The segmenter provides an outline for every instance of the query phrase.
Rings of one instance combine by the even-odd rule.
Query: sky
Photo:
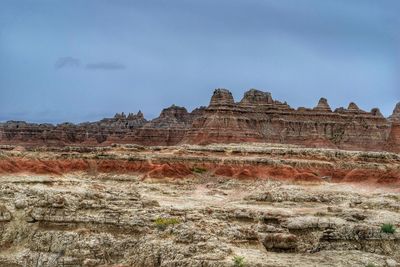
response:
[[[140,109],[148,120],[157,117],[162,109],[173,104],[186,107],[189,111],[199,106],[207,106],[215,88],[227,88],[232,92],[236,101],[240,101],[245,91],[251,88],[271,92],[274,99],[285,101],[294,108],[315,106],[320,97],[326,97],[332,108],[346,107],[351,100],[367,111],[378,106],[385,116],[389,116],[400,97],[400,1],[394,0],[145,0],[0,0],[0,121],[15,120],[56,123],[93,121],[112,116],[117,112],[135,113]]]

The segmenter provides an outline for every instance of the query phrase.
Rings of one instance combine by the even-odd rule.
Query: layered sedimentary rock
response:
[[[112,143],[134,143],[146,145],[173,145],[179,143],[192,123],[193,119],[202,114],[204,107],[193,110],[190,114],[184,107],[172,106],[163,110],[158,118],[148,122],[140,111],[135,115],[130,113],[127,117],[124,113],[118,113],[112,118],[106,118],[96,122],[76,124],[66,123],[56,125],[27,123],[23,121],[11,121],[0,124],[0,144],[46,145],[63,146],[70,144],[91,145],[108,145]]]
[[[331,112],[331,109],[326,98],[321,98],[318,103],[318,104],[314,109],[315,111],[330,112]]]
[[[118,113],[112,118],[106,118],[96,122],[88,122],[79,124],[65,123],[57,125],[47,124],[39,124],[27,123],[23,121],[10,121],[0,125],[0,142],[4,144],[14,144],[41,145],[62,145],[75,143],[78,144],[97,144],[122,140],[129,137],[129,134],[132,130],[142,126],[147,122],[144,118],[143,113],[139,111],[136,115],[129,113],[127,117],[124,113]]]
[[[389,118],[390,121],[393,122],[400,123],[400,103],[398,103],[393,111],[393,113]]]
[[[346,182],[363,183],[379,185],[389,185],[400,190],[400,155],[395,153],[350,151],[313,148],[304,148],[293,145],[267,144],[215,144],[203,146],[195,145],[186,145],[162,147],[150,147],[134,145],[117,145],[98,147],[38,147],[21,149],[17,146],[0,146],[0,174],[32,173],[60,175],[79,171],[109,173],[127,173],[140,175],[144,178],[188,178],[199,173],[207,173],[213,176],[219,176],[236,178],[263,179],[272,179],[321,183],[328,176],[330,182]]]
[[[342,266],[397,266],[400,261],[400,154],[383,152],[363,152],[300,147],[293,145],[267,144],[215,144],[206,146],[192,145],[146,147],[128,144],[97,147],[27,147],[0,145],[0,266],[15,267],[35,266],[51,267],[55,266],[172,267],[221,267],[244,266],[275,267]],[[189,115],[182,109],[166,110],[165,115],[172,113],[178,117]]]
[[[303,108],[293,109],[285,102],[281,102],[273,99],[271,93],[252,89],[246,92],[242,100],[236,103],[231,93],[226,89],[216,89],[208,107],[202,107],[189,113],[185,108],[174,105],[163,110],[158,118],[147,121],[141,112],[137,114],[118,114],[113,118],[91,123],[84,123],[76,125],[68,123],[58,125],[42,124],[34,124],[11,121],[0,125],[0,144],[56,145],[68,145],[72,144],[87,145],[108,145],[112,143],[132,143],[146,145],[173,145],[186,143],[194,144],[253,142],[262,142],[296,144],[312,147],[324,147],[357,150],[383,150],[400,152],[400,104],[397,105],[392,115],[388,119],[384,118],[378,108],[374,108],[369,112],[361,110],[355,103],[351,102],[347,108],[337,108],[333,112],[326,98],[321,98],[315,108]]]
[[[145,145],[173,145],[178,143],[182,140],[188,129],[191,126],[193,119],[197,117],[202,114],[202,109],[195,110],[191,113],[187,112],[186,108],[173,105],[171,107],[164,109],[161,113],[159,117],[147,123],[135,131],[135,136],[132,142]]]
[[[391,128],[387,144],[387,148],[386,150],[392,151],[396,151],[396,152],[400,151],[400,103],[398,103],[395,108],[392,115],[389,118],[390,122],[392,123]]]
[[[252,106],[257,105],[266,105],[273,104],[273,100],[270,92],[264,92],[254,89],[250,89],[250,90],[246,92],[243,98],[240,103],[240,104],[244,105],[248,105]]]
[[[390,149],[387,145],[392,128],[392,123],[382,116],[378,109],[374,109],[370,112],[365,112],[358,108],[356,104],[351,103],[348,109],[340,108],[332,112],[328,102],[325,98],[321,98],[316,107],[312,109],[302,108],[295,110],[288,105],[272,99],[271,94],[253,90],[245,94],[243,99],[238,104],[227,106],[224,102],[219,105],[214,101],[205,111],[204,115],[194,121],[191,128],[184,138],[184,142],[205,144],[216,142],[232,142],[249,141],[299,144],[307,146],[363,150],[379,150]],[[226,91],[216,90],[214,94],[219,95],[229,93]]]
[[[371,266],[397,266],[400,261],[400,223],[399,193],[373,188],[367,190],[347,185],[324,182],[316,186],[307,186],[302,183],[290,184],[281,181],[260,179],[250,182],[210,175],[209,170],[193,169],[193,179],[162,180],[144,179],[137,175],[116,173],[75,172],[67,175],[0,174],[0,266],[14,267],[37,266],[49,267],[58,266],[169,267],[173,266],[210,267],[252,266],[265,267],[302,267],[317,266],[321,267],[344,266],[360,267]],[[385,226],[392,226],[394,231],[382,230]],[[104,169],[111,164],[98,162]]]

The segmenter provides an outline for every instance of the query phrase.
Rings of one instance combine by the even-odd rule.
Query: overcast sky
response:
[[[0,121],[21,120],[56,123],[66,121],[76,122],[91,121],[113,116],[117,112],[137,112],[140,108],[147,119],[157,117],[161,109],[174,104],[187,107],[189,111],[198,106],[208,104],[214,88],[229,88],[238,102],[248,88],[254,88],[271,92],[274,99],[286,101],[293,107],[303,106],[313,107],[321,96],[326,97],[332,108],[346,106],[352,100],[365,110],[378,106],[385,115],[390,115],[400,97],[400,0],[158,0],[0,0]]]

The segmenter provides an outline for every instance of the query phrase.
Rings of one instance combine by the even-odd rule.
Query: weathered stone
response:
[[[393,153],[348,151],[305,148],[270,144],[216,144],[208,146],[188,145],[168,147],[140,147],[129,145],[120,145],[111,147],[59,148],[46,147],[21,150],[15,150],[7,146],[5,151],[0,151],[0,266],[166,266],[227,267],[242,261],[248,266],[324,266],[365,266],[369,261],[381,266],[395,266],[400,259],[400,232],[382,233],[381,224],[390,221],[397,229],[400,218],[399,194],[395,190],[400,178],[394,171],[398,170],[400,155]],[[366,168],[360,175],[369,182],[381,179],[380,175],[387,175],[392,181],[389,187],[371,186],[367,189],[334,182],[352,169]],[[169,166],[168,170],[179,172],[188,167],[207,170],[201,173],[186,173],[189,179],[142,179],[139,173],[150,172],[161,164]],[[320,176],[330,173],[334,181],[313,186],[288,182],[298,168],[300,173],[309,172]],[[254,180],[227,179],[213,174],[213,168],[226,167],[225,173],[235,177],[246,169]],[[85,159],[98,166],[98,174],[86,173],[81,164]],[[45,175],[52,170],[65,171],[56,175]],[[19,200],[24,200],[23,208],[17,208]],[[177,178],[176,174],[167,172],[170,177]],[[389,175],[384,168],[392,168]],[[355,203],[350,209],[349,203]]]
[[[330,112],[332,111],[330,107],[326,98],[320,98],[320,99],[316,107],[314,107],[314,110],[317,111]]]
[[[234,105],[234,100],[232,94],[229,90],[225,89],[216,89],[214,92],[210,102],[210,106],[222,106],[226,105],[229,106]]]
[[[351,102],[348,107],[347,109],[353,111],[359,111],[360,110],[358,106],[353,102]]]
[[[394,123],[400,123],[400,101],[395,107],[392,114],[389,118],[390,121]]]
[[[12,218],[11,214],[6,207],[0,204],[0,223],[3,222],[7,222],[11,220]]]
[[[291,250],[296,249],[298,240],[297,236],[292,234],[284,233],[269,233],[267,234],[260,234],[259,238],[261,242],[267,250]]]
[[[270,92],[265,92],[255,89],[251,89],[245,93],[243,98],[240,102],[241,105],[251,105],[249,106],[256,105],[271,105],[274,103]]]
[[[18,209],[22,209],[26,207],[27,205],[27,201],[24,199],[16,199],[15,202],[15,207]]]

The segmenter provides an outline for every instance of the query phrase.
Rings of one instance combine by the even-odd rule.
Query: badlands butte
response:
[[[241,102],[236,102],[227,89],[216,89],[208,106],[196,109],[189,113],[185,108],[174,106],[164,109],[159,117],[147,122],[142,113],[124,114],[90,123],[50,125],[11,121],[0,124],[0,266],[142,266],[146,267],[215,266],[227,267],[260,266],[334,266],[393,267],[400,266],[400,105],[396,106],[391,117],[385,118],[376,107],[369,112],[361,110],[354,102],[346,108],[331,109],[326,99],[322,98],[315,108],[291,108],[287,103],[274,100],[271,94],[253,89],[246,92]]]
[[[320,147],[372,151],[385,151],[400,152],[400,102],[395,108],[392,116],[386,119],[376,107],[369,112],[363,111],[354,103],[350,103],[348,108],[337,108],[333,112],[325,98],[321,98],[316,107],[292,109],[288,104],[273,99],[270,93],[252,89],[246,92],[240,102],[235,102],[230,92],[224,88],[215,90],[208,107],[200,107],[189,113],[185,108],[174,105],[163,110],[158,118],[148,121],[144,117],[140,111],[136,114],[117,114],[112,118],[108,118],[92,123],[82,123],[77,125],[66,123],[55,126],[50,124],[34,124],[16,121],[11,121],[0,124],[0,144],[49,145],[59,146],[74,145],[81,145],[102,146],[117,143],[122,143],[157,146],[168,146],[182,144],[239,143],[246,142],[260,142],[302,145],[308,147]]]

